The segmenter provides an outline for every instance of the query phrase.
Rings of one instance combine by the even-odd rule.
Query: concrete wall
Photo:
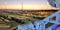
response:
[[[49,2],[51,6],[56,7],[55,0],[48,0],[48,2]]]
[[[60,0],[55,0],[56,6],[56,7],[60,8]]]

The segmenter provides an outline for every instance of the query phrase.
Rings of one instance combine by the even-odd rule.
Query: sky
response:
[[[18,9],[22,10],[20,9],[29,10],[36,10],[45,9],[49,9],[47,8],[51,9],[52,8],[49,4],[48,0],[0,0],[0,9]],[[23,8],[21,7],[23,6]],[[23,2],[23,5],[22,4]]]

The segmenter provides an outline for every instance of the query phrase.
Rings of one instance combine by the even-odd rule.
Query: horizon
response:
[[[56,8],[51,6],[48,1],[49,0],[0,0],[0,9],[9,9],[18,10],[16,9],[21,10],[23,9],[24,10],[38,10],[51,9],[56,9]],[[23,3],[23,4],[22,5],[22,3]],[[23,6],[23,7],[22,8],[22,6]]]

